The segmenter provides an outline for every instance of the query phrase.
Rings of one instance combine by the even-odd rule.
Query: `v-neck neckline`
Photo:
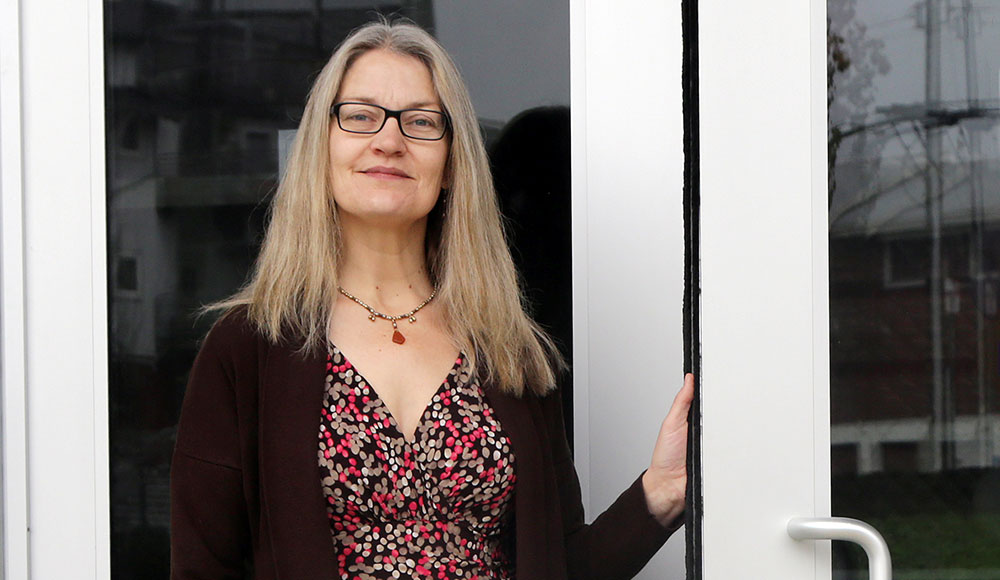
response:
[[[428,413],[444,387],[449,384],[452,376],[458,377],[460,373],[456,372],[465,361],[465,354],[460,352],[445,376],[424,406],[413,433],[412,441],[403,433],[393,413],[376,388],[341,349],[335,345],[332,341],[328,341],[331,351],[331,357],[334,352],[340,354],[344,363],[348,363],[353,371],[355,382],[363,381],[374,395],[373,405],[380,406],[391,426],[401,438],[404,444],[412,446],[418,443],[418,431],[425,421]]]

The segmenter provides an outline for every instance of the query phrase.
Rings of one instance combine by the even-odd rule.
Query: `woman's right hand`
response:
[[[683,387],[677,394],[669,411],[661,426],[653,452],[650,466],[642,478],[642,482],[647,504],[651,514],[662,524],[666,526],[680,514],[684,508],[687,481],[686,458],[688,435],[688,415],[694,395],[694,375],[689,373],[685,375]]]

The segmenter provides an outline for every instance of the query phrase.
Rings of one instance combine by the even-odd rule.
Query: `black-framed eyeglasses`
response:
[[[374,134],[380,132],[389,118],[396,118],[401,132],[405,136],[413,139],[433,141],[442,139],[447,132],[450,122],[448,115],[441,111],[426,109],[391,110],[371,103],[351,102],[341,102],[331,106],[331,115],[336,117],[339,128],[347,132],[362,134]]]

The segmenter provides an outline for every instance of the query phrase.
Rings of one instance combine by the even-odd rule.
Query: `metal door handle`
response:
[[[892,576],[891,556],[885,540],[877,530],[865,522],[856,519],[837,517],[811,518],[798,517],[790,519],[787,525],[787,532],[794,540],[843,540],[853,542],[860,545],[869,557],[869,580],[891,580]]]

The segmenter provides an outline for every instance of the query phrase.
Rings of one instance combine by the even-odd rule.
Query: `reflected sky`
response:
[[[998,119],[1000,75],[1000,1],[938,2],[941,17],[940,38],[940,102],[927,109],[927,49],[926,2],[834,0],[830,2],[831,32],[843,39],[842,48],[850,65],[834,77],[834,98],[830,108],[830,123],[843,134],[841,142],[831,149],[831,161],[837,165],[832,175],[830,214],[833,235],[905,233],[927,227],[926,176],[928,166],[941,168],[943,226],[960,226],[976,219],[1000,220],[1000,123]],[[927,151],[928,135],[940,135],[940,152],[930,160]]]
[[[869,37],[876,38],[884,43],[883,51],[892,68],[888,75],[876,76],[874,83],[874,101],[870,112],[889,105],[923,103],[925,96],[925,50],[926,32],[924,11],[926,3],[909,0],[881,0],[877,2],[856,2],[856,21],[864,25]],[[981,99],[996,100],[1000,89],[1000,1],[972,1],[973,42],[976,50],[976,70],[979,81],[979,94]],[[942,5],[943,20],[941,41],[942,57],[942,99],[946,101],[963,100],[967,98],[963,2],[953,1]]]

